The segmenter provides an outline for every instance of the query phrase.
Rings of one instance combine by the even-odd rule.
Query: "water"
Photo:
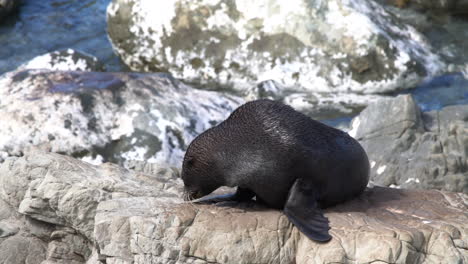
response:
[[[453,74],[447,74],[434,78],[419,85],[414,89],[409,91],[403,92],[412,94],[417,104],[421,107],[422,111],[438,110],[449,105],[453,105],[468,104],[468,81],[461,73],[455,73]]]
[[[0,74],[13,70],[21,64],[37,56],[52,51],[69,48],[80,50],[95,56],[105,65],[108,71],[122,71],[127,69],[113,52],[106,33],[106,8],[111,0],[82,0],[78,1],[70,0],[24,0],[18,11],[0,23]]]

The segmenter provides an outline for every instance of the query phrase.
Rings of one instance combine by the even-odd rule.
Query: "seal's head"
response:
[[[184,183],[184,192],[183,197],[186,201],[200,198],[212,192],[222,185],[221,180],[217,173],[219,167],[216,161],[217,151],[216,151],[218,143],[214,139],[212,135],[214,131],[211,129],[204,132],[194,139],[189,146],[184,157],[182,168],[181,177]]]

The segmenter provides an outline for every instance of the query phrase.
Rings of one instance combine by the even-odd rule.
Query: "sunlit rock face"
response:
[[[34,69],[43,69],[63,71],[103,71],[104,67],[101,62],[99,62],[97,58],[93,56],[80,51],[78,51],[71,49],[65,49],[44,54],[36,57],[20,66],[17,70]]]
[[[8,156],[18,156],[34,145],[53,152],[58,152],[85,159],[90,162],[113,162],[122,164],[129,160],[164,161],[174,165],[179,164],[188,145],[195,136],[225,119],[243,100],[238,97],[221,94],[217,92],[197,90],[178,81],[167,74],[110,73],[74,71],[53,71],[37,70],[18,70],[4,74],[0,79],[0,147],[0,162]]]
[[[371,1],[315,1],[309,0],[275,1],[222,1],[216,0],[188,1],[181,0],[161,1],[141,0],[137,1],[115,0],[107,8],[108,33],[115,50],[130,68],[137,71],[169,71],[176,77],[206,85],[231,87],[240,90],[262,81],[271,79],[299,91],[377,93],[407,88],[416,85],[422,78],[439,73],[445,66],[431,48],[424,37],[413,28],[402,23],[394,16],[385,11],[378,3]]]
[[[0,167],[0,260],[4,263],[69,263],[73,264],[130,263],[142,264],[171,263],[177,264],[192,263],[343,263],[351,262],[362,263],[464,263],[468,261],[466,250],[468,235],[467,195],[433,190],[402,190],[378,187],[369,188],[358,198],[323,211],[330,221],[332,240],[327,243],[317,243],[309,239],[295,228],[281,211],[271,209],[253,201],[244,203],[230,202],[213,205],[205,205],[182,202],[183,184],[176,171],[163,163],[140,166],[146,173],[129,170],[110,163],[95,166],[67,156],[34,150],[19,158],[8,158]]]

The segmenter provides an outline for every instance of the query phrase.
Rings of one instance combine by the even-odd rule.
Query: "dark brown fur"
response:
[[[321,213],[320,208],[331,206],[350,199],[360,194],[366,187],[369,177],[369,164],[367,156],[360,144],[346,133],[316,121],[286,105],[270,100],[258,100],[244,104],[233,112],[227,120],[201,134],[190,144],[183,161],[182,176],[185,187],[185,200],[191,200],[205,196],[221,186],[237,187],[236,200],[246,200],[253,197],[271,207],[284,210],[292,222],[311,238],[315,240],[326,241],[330,239],[328,232],[328,223]],[[301,210],[306,207],[314,209],[305,215]],[[315,221],[315,226],[307,223]]]

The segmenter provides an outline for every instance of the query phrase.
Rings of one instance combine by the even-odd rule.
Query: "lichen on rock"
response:
[[[287,2],[255,1],[194,1],[176,0],[166,1],[162,4],[149,1],[132,1],[114,0],[108,7],[108,32],[115,51],[131,69],[139,71],[170,71],[175,77],[209,86],[222,86],[243,90],[259,82],[271,79],[300,91],[330,92],[381,93],[412,87],[424,78],[441,72],[445,65],[431,47],[424,37],[413,28],[401,22],[374,1],[315,1],[295,0]]]

